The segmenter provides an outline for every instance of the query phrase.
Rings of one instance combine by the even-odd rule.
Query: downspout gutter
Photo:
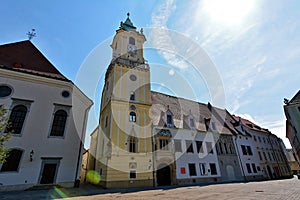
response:
[[[83,138],[85,134],[84,133],[86,129],[87,124],[87,120],[89,109],[90,109],[92,105],[90,105],[85,111],[84,117],[84,121],[83,121],[84,123],[82,127],[82,130],[80,140],[78,155],[76,169],[74,181],[74,187],[79,187],[80,180],[78,180],[79,166],[81,158],[82,158],[81,153],[82,155]]]

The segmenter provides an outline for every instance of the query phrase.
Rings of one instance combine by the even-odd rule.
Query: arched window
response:
[[[9,156],[6,159],[6,160],[5,164],[4,162],[0,171],[3,172],[14,171],[18,171],[20,162],[23,152],[22,150],[17,149],[13,149],[9,152]]]
[[[133,101],[135,100],[135,94],[136,93],[132,92],[130,94],[130,100]]]
[[[63,110],[59,110],[55,112],[52,125],[50,136],[63,136],[64,134],[65,127],[67,118],[67,112]]]
[[[131,135],[128,139],[129,148],[128,146],[128,148],[129,152],[134,153],[138,152],[137,151],[137,138],[132,136]]]
[[[136,107],[134,105],[130,105],[130,110],[136,110]]]
[[[26,106],[22,105],[16,105],[12,110],[10,115],[9,122],[10,126],[6,128],[6,131],[4,132],[13,132],[15,134],[20,134],[24,123],[27,112],[27,110]]]
[[[134,112],[130,112],[129,119],[131,122],[136,122],[136,113]]]
[[[135,45],[135,39],[132,37],[130,37],[129,40],[129,44]]]

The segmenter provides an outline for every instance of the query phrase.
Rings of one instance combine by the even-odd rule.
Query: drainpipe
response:
[[[247,178],[246,178],[244,170],[242,161],[240,155],[239,150],[237,144],[236,140],[237,142],[237,137],[239,136],[236,136],[235,139],[235,145],[239,160],[242,171],[242,174],[244,178],[245,182],[247,182]]]
[[[80,140],[78,155],[76,169],[74,183],[74,187],[79,187],[80,182],[81,181],[77,179],[79,171],[80,159],[81,161],[82,155],[81,157],[82,152],[82,148],[83,144],[82,142],[85,130],[86,130],[87,118],[88,113],[91,106],[91,104],[85,111],[84,117],[84,121],[83,121],[84,123],[82,127],[82,130]]]
[[[152,137],[151,135],[152,141],[152,155],[153,171],[153,187],[156,187],[156,170],[155,155],[155,142],[154,133],[155,131],[153,127],[153,124],[151,124],[151,129],[152,135],[151,133]]]

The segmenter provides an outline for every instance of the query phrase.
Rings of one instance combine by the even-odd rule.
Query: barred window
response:
[[[50,136],[63,136],[64,134],[65,128],[67,117],[67,112],[63,110],[59,110],[55,112],[52,125]]]
[[[13,132],[13,134],[20,134],[24,123],[27,112],[27,110],[26,106],[22,105],[16,105],[12,110],[9,119],[9,123],[10,125],[11,126],[7,127],[5,132]]]
[[[4,163],[3,164],[0,171],[3,172],[14,171],[18,171],[19,166],[23,152],[22,150],[16,149],[12,149],[9,153],[8,157],[6,158],[6,162]]]

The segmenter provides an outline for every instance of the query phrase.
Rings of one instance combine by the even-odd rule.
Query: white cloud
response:
[[[167,0],[157,8],[157,9],[153,14],[152,12],[151,25],[153,27],[150,32],[148,38],[149,43],[155,48],[156,48],[161,56],[165,59],[167,63],[177,68],[182,69],[186,69],[188,66],[184,59],[180,57],[179,52],[178,46],[173,42],[174,38],[171,37],[168,29],[167,28],[167,23],[171,15],[176,9],[176,7],[175,0]]]

